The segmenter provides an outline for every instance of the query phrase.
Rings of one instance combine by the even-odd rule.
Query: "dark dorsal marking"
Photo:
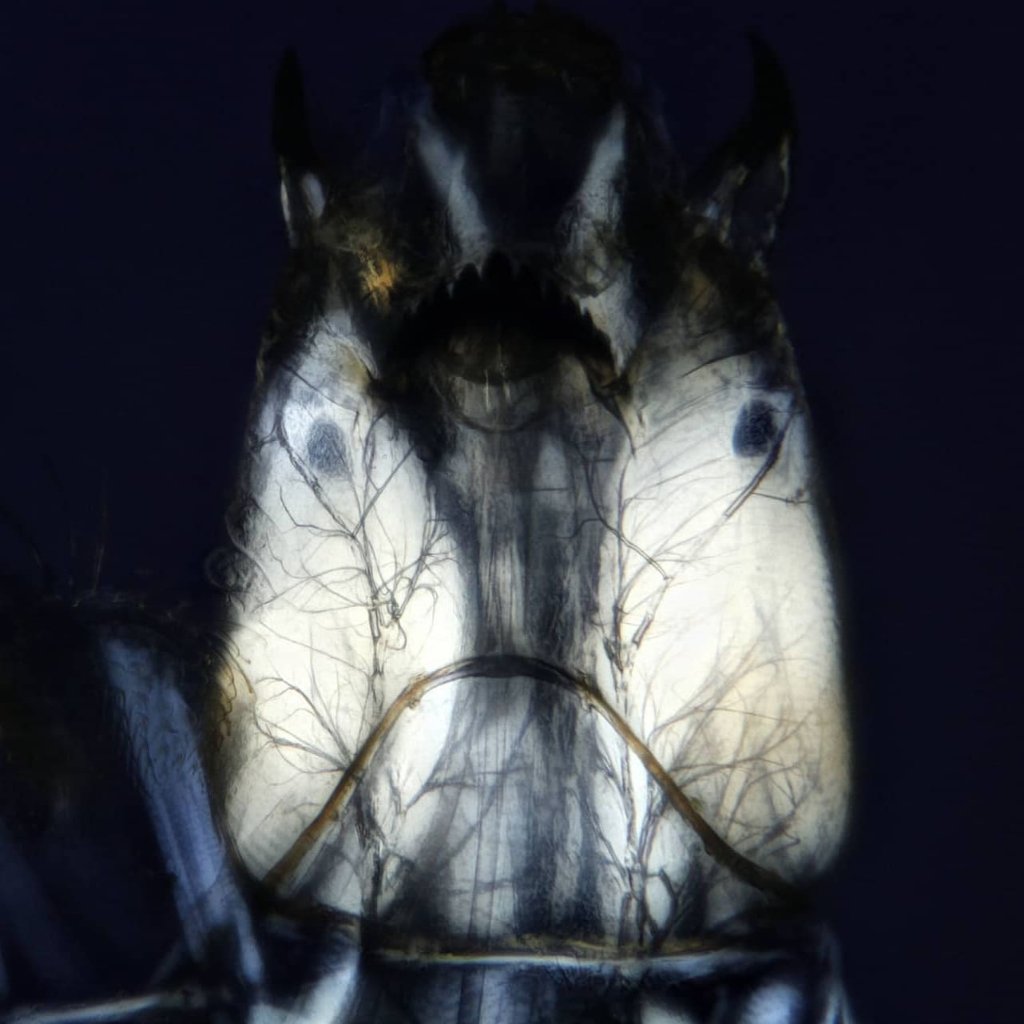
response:
[[[318,473],[330,476],[341,476],[347,471],[341,432],[335,424],[325,419],[316,422],[310,430],[307,438],[306,451],[307,461],[311,468]]]
[[[743,406],[737,419],[732,439],[733,450],[738,457],[749,457],[764,455],[769,451],[778,433],[775,410],[772,405],[762,399],[752,399]]]

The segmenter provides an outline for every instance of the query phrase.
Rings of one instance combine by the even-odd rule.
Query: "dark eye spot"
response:
[[[343,449],[341,433],[337,426],[329,421],[321,420],[314,424],[307,437],[306,454],[308,464],[317,472],[325,475],[338,476],[346,472],[346,462]]]
[[[774,408],[768,402],[756,399],[747,402],[740,411],[733,434],[732,443],[735,454],[742,457],[749,457],[767,454],[778,434]]]

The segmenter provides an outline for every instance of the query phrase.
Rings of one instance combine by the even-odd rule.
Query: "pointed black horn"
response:
[[[758,33],[750,32],[747,36],[753,64],[753,95],[750,110],[747,117],[734,138],[735,156],[749,168],[753,168],[776,153],[780,145],[795,138],[796,124],[794,104],[786,75],[774,51]]]
[[[319,162],[310,133],[300,66],[296,52],[290,47],[283,56],[276,76],[272,120],[272,141],[278,159],[282,185],[282,208],[292,246],[300,245],[310,238],[324,210],[326,193],[318,168]]]
[[[297,54],[293,48],[288,48],[282,57],[276,77],[272,121],[272,141],[275,152],[284,163],[295,170],[308,170],[316,164],[316,154],[309,130],[301,68]]]
[[[796,133],[794,106],[785,74],[773,50],[757,33],[748,33],[754,73],[754,90],[749,112],[731,137],[713,152],[690,181],[688,188],[690,208],[713,224],[720,239],[726,244],[756,261],[760,261],[774,239],[777,223],[788,192],[790,148]]]

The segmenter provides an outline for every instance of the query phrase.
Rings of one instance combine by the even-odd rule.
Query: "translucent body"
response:
[[[777,315],[746,335],[728,316],[729,295],[695,265],[684,269],[657,318],[638,318],[629,267],[605,241],[618,228],[623,114],[615,110],[594,143],[559,266],[560,289],[603,330],[621,384],[611,399],[597,391],[590,367],[538,318],[530,341],[496,342],[471,330],[445,338],[447,356],[434,356],[414,316],[410,343],[427,353],[412,364],[417,395],[431,404],[410,414],[386,387],[390,370],[343,301],[311,319],[267,378],[256,408],[239,536],[247,581],[235,611],[235,669],[225,681],[230,720],[226,792],[229,829],[250,871],[398,935],[503,944],[537,934],[646,948],[700,933],[763,901],[763,894],[714,855],[620,734],[576,696],[512,669],[461,678],[405,706],[400,696],[416,680],[472,658],[530,658],[556,666],[606,701],[728,849],[782,880],[801,881],[829,864],[846,826],[847,753],[836,622],[803,401]],[[419,151],[457,230],[476,201],[436,125],[419,123]],[[500,302],[507,271],[485,260],[480,295],[459,283],[452,304]],[[487,247],[477,213],[471,243],[453,253],[457,277]],[[574,293],[597,261],[606,268],[600,288]],[[422,453],[424,431],[444,436],[438,452]],[[492,344],[467,373],[456,360]]]

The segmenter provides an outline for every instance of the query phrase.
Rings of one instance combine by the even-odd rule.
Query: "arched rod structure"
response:
[[[646,744],[636,734],[619,712],[585,679],[541,659],[523,656],[491,655],[470,658],[451,664],[414,680],[398,695],[358,750],[320,811],[264,878],[264,884],[278,891],[299,868],[329,825],[339,818],[380,747],[404,712],[413,707],[432,690],[468,678],[497,680],[523,676],[556,686],[576,696],[590,709],[600,714],[638,758],[673,807],[699,836],[707,853],[740,880],[791,905],[801,903],[799,891],[775,873],[757,864],[737,851],[716,832]]]

